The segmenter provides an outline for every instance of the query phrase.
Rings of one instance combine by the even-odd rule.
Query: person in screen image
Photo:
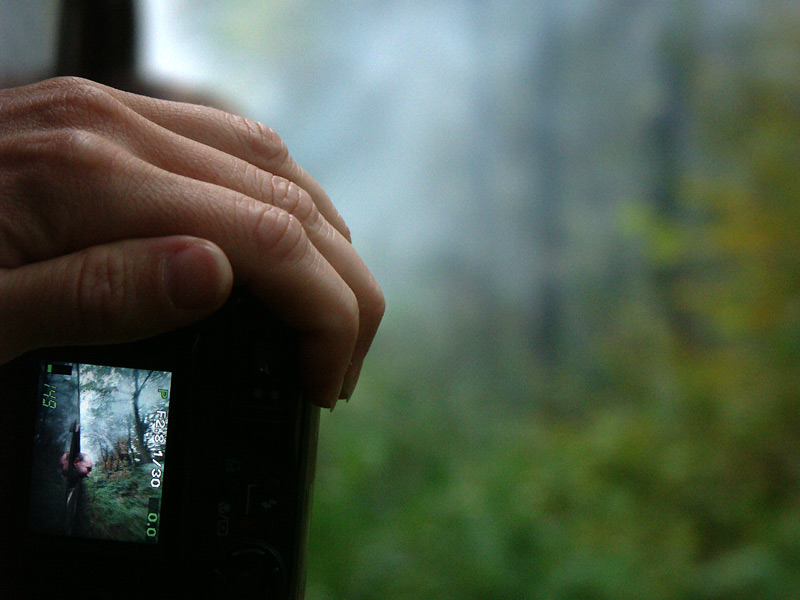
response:
[[[87,478],[93,469],[93,461],[88,455],[80,451],[80,424],[76,421],[70,426],[70,448],[60,457],[59,464],[61,473],[66,481],[66,487],[64,501],[64,535],[85,534],[85,498],[82,485],[83,480]]]
[[[93,468],[93,461],[86,454],[81,452],[74,459],[70,464],[68,452],[63,454],[60,461],[63,475],[67,480],[67,484],[68,488],[73,488],[82,480],[89,476]]]

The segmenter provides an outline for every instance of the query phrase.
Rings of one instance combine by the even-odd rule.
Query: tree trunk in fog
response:
[[[563,159],[560,138],[559,100],[563,100],[560,94],[561,74],[564,67],[564,30],[552,2],[542,7],[542,50],[538,75],[534,80],[540,99],[539,117],[534,130],[534,160],[539,181],[539,196],[531,205],[532,227],[541,256],[543,268],[535,295],[534,308],[536,312],[532,321],[532,335],[535,348],[546,363],[556,363],[559,357],[564,317],[564,285],[561,270],[564,243],[563,218]]]
[[[652,197],[656,215],[666,224],[679,226],[692,216],[679,204],[680,180],[685,169],[685,159],[688,147],[688,119],[691,109],[688,101],[691,60],[695,55],[694,40],[683,11],[678,11],[671,28],[667,31],[660,57],[660,69],[664,92],[664,99],[659,114],[653,119],[651,145],[654,167]],[[699,325],[676,300],[676,287],[693,267],[684,259],[678,258],[653,267],[653,278],[656,292],[671,328],[686,342],[698,342]]]
[[[139,405],[139,397],[145,385],[152,375],[152,370],[144,379],[140,384],[139,379],[139,370],[134,370],[134,392],[132,397],[132,401],[134,420],[134,426],[137,442],[141,452],[143,462],[149,462],[152,458],[144,439],[145,425],[140,414]]]

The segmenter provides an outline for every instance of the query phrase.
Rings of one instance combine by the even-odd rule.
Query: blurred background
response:
[[[145,78],[202,91],[235,111],[264,122],[280,132],[295,158],[324,185],[353,230],[354,243],[385,289],[389,308],[352,402],[323,417],[310,549],[309,600],[524,599],[749,599],[798,597],[800,574],[800,3],[774,0],[663,0],[279,1],[146,0],[138,3],[140,71]],[[56,1],[0,2],[0,26],[17,34],[0,38],[0,65],[6,81],[48,72],[57,22]]]

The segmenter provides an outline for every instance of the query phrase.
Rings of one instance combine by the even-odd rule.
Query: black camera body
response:
[[[16,449],[29,478],[20,485],[16,531],[20,541],[13,564],[16,597],[43,598],[70,591],[86,598],[303,598],[305,577],[305,553],[320,411],[300,396],[294,339],[286,329],[268,317],[256,299],[238,290],[218,313],[195,325],[142,342],[98,347],[78,347],[36,351],[5,368],[3,397],[20,397],[26,406],[30,446]]]

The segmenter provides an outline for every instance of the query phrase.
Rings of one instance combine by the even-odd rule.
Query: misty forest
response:
[[[148,499],[161,495],[170,383],[170,374],[165,372],[75,364],[70,375],[53,374],[46,377],[45,387],[53,388],[58,407],[41,409],[37,425],[34,498],[40,498],[30,514],[34,527],[46,533],[74,535],[84,537],[122,541],[146,541]],[[71,484],[60,469],[60,456],[84,454],[93,467],[88,475]],[[75,486],[74,509],[64,507],[71,486]],[[157,478],[153,476],[154,457],[162,466]],[[79,439],[73,439],[75,430]]]
[[[161,489],[151,486],[154,454],[158,453],[157,460],[163,465],[163,457],[166,440],[166,415],[168,411],[168,394],[161,395],[160,390],[170,390],[170,373],[106,367],[95,367],[82,385],[82,448],[86,448],[96,457],[97,475],[87,479],[86,493],[90,511],[89,518],[94,528],[91,537],[140,541],[144,539],[147,521],[147,500],[152,496],[160,495]],[[159,486],[163,476],[164,468],[158,478]]]

